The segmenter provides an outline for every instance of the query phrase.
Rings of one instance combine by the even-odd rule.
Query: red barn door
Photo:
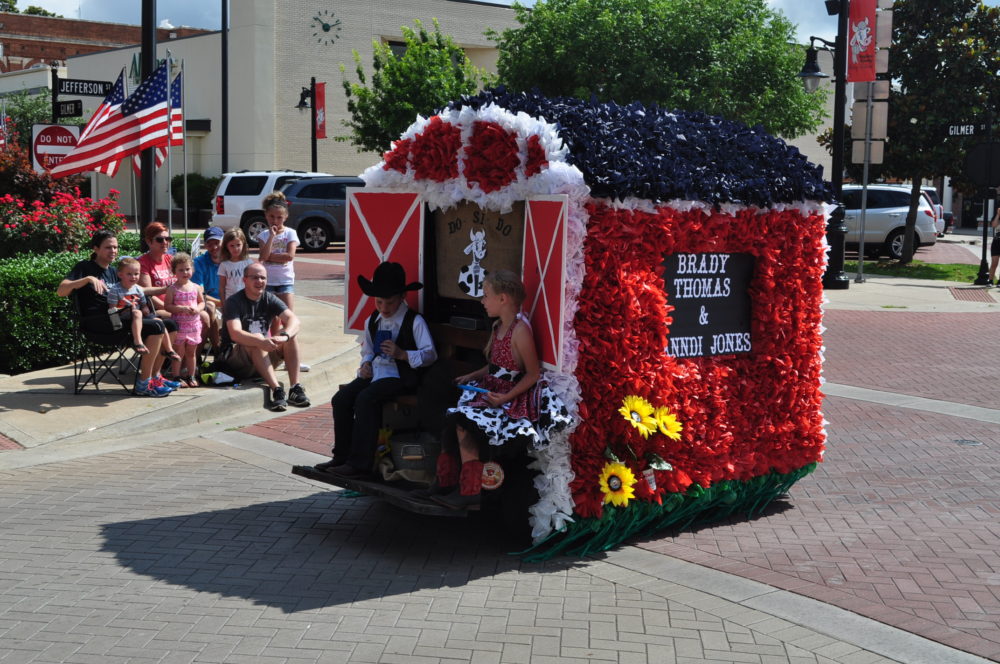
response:
[[[566,269],[565,265],[568,197],[564,195],[551,196],[538,196],[527,199],[525,209],[525,226],[522,275],[526,291],[525,310],[530,319],[541,362],[546,368],[560,370],[562,363],[562,347]]]
[[[362,292],[357,282],[358,274],[371,279],[375,269],[382,261],[398,262],[404,267],[408,281],[423,281],[423,240],[424,206],[419,194],[348,188],[346,218],[345,314],[344,331],[362,333],[365,321],[373,308],[370,298]],[[422,291],[407,293],[407,304],[416,311],[422,311]]]

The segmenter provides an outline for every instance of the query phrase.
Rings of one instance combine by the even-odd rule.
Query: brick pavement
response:
[[[198,662],[292,664],[323,662],[488,663],[655,662],[659,664],[709,662],[888,664],[889,659],[743,605],[617,566],[612,555],[601,561],[563,560],[531,565],[505,554],[499,535],[483,522],[449,523],[398,512],[377,501],[321,490],[221,445],[197,440],[162,444],[7,473],[0,488],[0,662],[89,664]]]
[[[1,434],[0,435],[0,452],[14,450],[20,450],[25,449],[20,444]]]
[[[996,362],[996,339],[1000,331],[1000,313],[929,314],[900,311],[875,312],[832,310],[825,313],[825,353],[824,376],[831,382],[953,402],[1000,409],[1000,391],[995,388],[1000,374]]]
[[[295,412],[291,414],[268,420],[240,429],[242,432],[291,446],[329,456],[332,446],[332,406],[327,400],[325,403]],[[316,400],[325,401],[324,397]]]
[[[929,263],[978,265],[980,261],[976,254],[958,242],[946,241],[940,239],[932,246],[919,249],[914,257],[918,260]]]
[[[768,514],[752,521],[734,521],[642,542],[641,547],[806,595],[981,656],[1000,660],[1000,455],[1000,434],[989,424],[832,397],[825,400],[825,414],[830,423],[830,439],[824,464],[792,488],[788,500],[775,503]],[[959,445],[958,438],[983,443],[975,447]]]
[[[641,543],[644,548],[808,596],[978,655],[1000,659],[1000,490],[1000,434],[984,423],[830,396],[824,404],[831,438],[825,464],[793,488],[788,502],[778,502],[769,514],[752,522],[737,521]],[[1000,314],[930,314],[833,310],[826,313],[826,379],[836,383],[1000,409],[1000,394],[990,390],[996,379],[994,367],[982,355],[980,341],[1000,328]],[[331,433],[328,404],[244,429],[247,433],[326,454]],[[957,445],[958,438],[983,442],[978,448]],[[900,340],[891,353],[886,353],[886,339]]]

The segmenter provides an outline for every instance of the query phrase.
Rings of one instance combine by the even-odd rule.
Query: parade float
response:
[[[821,410],[822,278],[826,263],[825,210],[831,195],[820,170],[795,149],[761,129],[698,113],[508,92],[500,88],[456,101],[429,118],[418,118],[376,165],[362,174],[366,186],[349,194],[345,329],[359,331],[372,306],[354,281],[385,259],[398,262],[426,287],[409,302],[451,337],[487,329],[479,301],[482,276],[491,269],[510,268],[521,274],[529,295],[525,304],[549,383],[569,407],[575,423],[544,448],[530,451],[534,491],[525,518],[531,526],[533,558],[606,550],[631,537],[733,516],[753,517],[822,460],[825,432]]]

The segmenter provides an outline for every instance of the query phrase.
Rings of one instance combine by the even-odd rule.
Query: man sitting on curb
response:
[[[244,379],[255,372],[263,378],[270,389],[271,402],[270,409],[274,411],[285,411],[287,403],[299,407],[306,407],[311,404],[299,382],[299,351],[296,338],[301,322],[276,295],[266,291],[267,273],[263,265],[255,261],[244,270],[244,289],[225,301],[225,337],[235,345],[227,358],[225,372]],[[274,366],[281,358],[285,361],[291,385],[287,398],[283,389],[277,381]],[[282,326],[276,335],[270,336],[271,323],[277,317]]]

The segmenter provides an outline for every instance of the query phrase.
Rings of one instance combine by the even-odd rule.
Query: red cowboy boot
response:
[[[465,509],[479,505],[481,497],[483,462],[476,460],[466,462],[462,465],[458,490],[443,496],[432,496],[431,499],[438,503],[454,509]]]

